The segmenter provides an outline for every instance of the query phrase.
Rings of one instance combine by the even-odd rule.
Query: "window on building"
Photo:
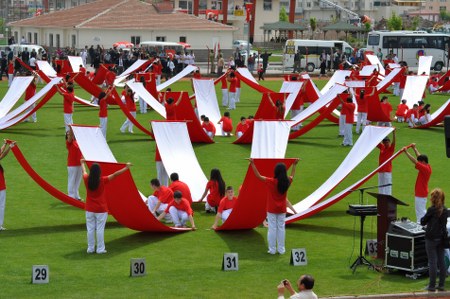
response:
[[[439,9],[439,11],[446,11],[447,9],[447,7],[445,6],[440,6]]]
[[[76,35],[71,35],[71,45],[72,47],[76,47]]]
[[[187,10],[188,13],[192,13],[193,11],[193,2],[188,0],[180,0],[179,3],[178,7],[183,10]]]
[[[32,43],[32,34],[30,31],[27,35],[27,41],[28,43]]]
[[[272,11],[272,0],[263,0],[263,7],[264,11]]]
[[[211,9],[220,10],[222,10],[222,1],[220,0],[213,0],[215,1],[211,1]]]
[[[49,34],[49,45],[50,47],[54,47],[54,41],[53,34]]]
[[[60,46],[60,41],[61,43],[60,38],[60,34],[56,34],[56,47],[59,48]]]
[[[289,1],[280,1],[280,11],[283,6],[288,14],[289,14]]]
[[[199,8],[200,10],[204,10],[207,9],[207,1],[205,0],[199,0]]]
[[[34,44],[38,44],[38,33],[34,33],[33,40],[33,42]]]
[[[307,8],[311,8],[311,2],[307,2],[306,5]]]
[[[139,36],[131,36],[131,43],[133,43],[135,45],[139,45],[141,41],[141,37]]]
[[[166,41],[166,37],[164,36],[157,36],[156,38],[156,42],[157,41],[165,42]]]
[[[181,42],[186,43],[187,41],[187,37],[185,36],[180,36],[179,38],[179,42]]]

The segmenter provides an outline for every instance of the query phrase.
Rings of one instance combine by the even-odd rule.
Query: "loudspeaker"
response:
[[[446,116],[444,120],[444,128],[445,136],[446,154],[447,158],[450,158],[450,116]]]

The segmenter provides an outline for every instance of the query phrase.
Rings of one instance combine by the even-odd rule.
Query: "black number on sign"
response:
[[[134,273],[137,274],[144,274],[145,272],[145,264],[142,262],[138,263],[135,263],[134,266],[135,270],[134,268]]]
[[[374,253],[376,252],[376,248],[377,244],[378,243],[372,242],[370,243],[369,244],[369,251],[370,253]]]
[[[227,264],[227,268],[234,268],[238,267],[236,265],[236,257],[232,256],[234,257],[228,257],[226,258]]]
[[[305,252],[303,251],[297,251],[294,253],[295,257],[295,262],[305,262]]]
[[[45,268],[36,268],[35,271],[36,275],[35,276],[35,280],[46,280],[47,274],[47,272]]]

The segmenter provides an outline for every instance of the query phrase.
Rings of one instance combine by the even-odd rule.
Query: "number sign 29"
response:
[[[130,276],[132,277],[136,277],[145,276],[146,274],[146,263],[145,258],[132,258],[130,261]]]
[[[44,284],[49,283],[49,270],[48,265],[33,265],[32,270],[32,283],[35,284]]]
[[[292,249],[291,253],[291,257],[290,264],[296,266],[300,266],[307,265],[307,261],[306,250],[305,248],[299,248],[297,249]]]
[[[222,265],[222,270],[227,271],[236,271],[239,269],[238,262],[238,253],[224,253]]]

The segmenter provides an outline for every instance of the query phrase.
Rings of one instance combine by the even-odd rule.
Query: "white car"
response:
[[[246,50],[248,45],[250,46],[250,49],[252,49],[252,44],[250,43],[249,45],[248,41],[244,40],[234,40],[233,43],[233,49],[239,48],[241,50]]]

